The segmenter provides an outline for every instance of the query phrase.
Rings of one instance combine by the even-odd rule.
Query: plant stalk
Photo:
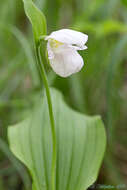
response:
[[[48,106],[49,112],[50,122],[51,126],[52,142],[52,146],[53,144],[52,149],[53,150],[52,157],[52,163],[51,174],[51,178],[52,190],[55,190],[55,182],[56,166],[56,140],[55,123],[53,112],[53,110],[51,98],[49,86],[45,70],[43,63],[42,58],[40,54],[40,45],[36,44],[36,54],[38,67],[43,81],[46,92]]]

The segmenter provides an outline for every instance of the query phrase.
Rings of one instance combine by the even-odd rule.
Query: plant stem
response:
[[[52,103],[51,98],[49,86],[45,70],[42,60],[40,53],[40,45],[36,45],[36,53],[38,66],[43,82],[45,87],[47,99],[49,112],[50,120],[51,127],[52,139],[52,146],[53,144],[52,149],[53,149],[52,158],[52,162],[51,177],[52,190],[55,190],[55,180],[56,164],[56,139],[55,124],[53,113]]]

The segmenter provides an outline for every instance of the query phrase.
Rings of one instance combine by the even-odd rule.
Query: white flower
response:
[[[87,46],[85,46],[86,41],[87,43],[88,37],[86,34],[72,30],[68,29],[62,29],[51,33],[50,35],[45,38],[45,40],[48,40],[47,47],[48,52],[48,56],[50,63],[51,66],[55,73],[61,76],[62,77],[67,77],[79,71],[80,71],[84,64],[82,57],[81,57],[77,51],[78,50],[83,50],[87,49]]]

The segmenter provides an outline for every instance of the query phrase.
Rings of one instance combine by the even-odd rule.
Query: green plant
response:
[[[60,93],[56,90],[49,87],[47,78],[43,62],[47,58],[44,58],[45,48],[42,43],[42,41],[47,33],[46,32],[46,21],[43,14],[34,4],[31,0],[23,0],[26,14],[31,22],[33,29],[38,72],[41,78],[41,83],[43,82],[45,89],[43,89],[43,97],[41,100],[42,92],[36,98],[35,105],[28,115],[28,118],[15,126],[9,127],[8,132],[8,136],[11,150],[28,168],[33,180],[33,190],[51,189],[52,190],[60,189],[62,190],[66,189],[70,190],[74,189],[77,190],[86,189],[95,182],[102,160],[105,151],[106,139],[104,127],[100,117],[98,116],[94,117],[86,116],[71,109],[64,103]]]

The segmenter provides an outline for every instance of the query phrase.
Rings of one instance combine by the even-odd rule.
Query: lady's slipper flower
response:
[[[51,66],[55,73],[61,76],[62,77],[67,77],[79,71],[80,71],[84,64],[83,60],[79,53],[78,54],[77,50],[83,50],[87,49],[87,46],[85,46],[86,41],[87,43],[88,37],[86,34],[72,30],[68,29],[62,29],[51,33],[50,35],[45,38],[45,40],[48,40],[47,47],[48,52],[48,56],[50,63]]]

